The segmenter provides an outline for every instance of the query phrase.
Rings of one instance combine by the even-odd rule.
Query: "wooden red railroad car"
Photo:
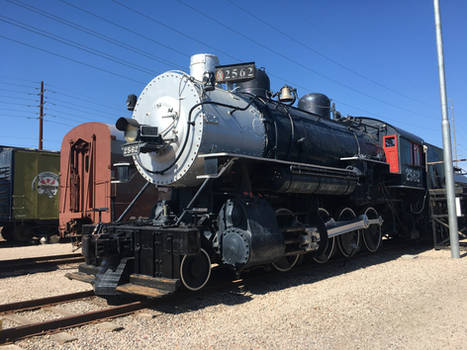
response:
[[[124,142],[123,135],[113,126],[98,122],[89,122],[78,125],[66,134],[62,142],[60,157],[60,189],[59,212],[59,229],[61,237],[80,235],[82,224],[90,224],[115,221],[122,214],[128,205],[146,181],[138,174],[130,161],[122,156],[121,146]],[[153,186],[145,190],[141,198],[125,216],[129,217],[134,216],[150,216],[153,204],[159,198],[157,188]],[[130,179],[127,183],[120,180],[123,174]]]

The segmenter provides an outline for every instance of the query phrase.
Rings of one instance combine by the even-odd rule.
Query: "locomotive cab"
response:
[[[386,159],[390,166],[390,171],[392,179],[390,186],[404,187],[424,190],[425,186],[424,170],[425,162],[425,157],[423,151],[423,144],[421,140],[412,138],[405,133],[399,130],[396,133],[383,136],[383,148],[385,153]]]
[[[424,152],[424,141],[420,138],[402,129],[393,126],[383,121],[367,117],[354,117],[360,124],[362,128],[370,126],[367,130],[372,133],[379,142],[384,152],[385,159],[389,166],[389,175],[387,183],[388,187],[393,188],[421,190],[424,191],[426,186],[425,166],[426,162],[426,156]]]

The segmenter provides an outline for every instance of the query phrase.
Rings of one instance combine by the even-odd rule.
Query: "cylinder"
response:
[[[216,66],[219,65],[219,60],[217,56],[210,54],[202,53],[204,54],[196,54],[190,57],[190,75],[199,81],[203,81],[203,76],[205,72],[210,72],[215,74]]]

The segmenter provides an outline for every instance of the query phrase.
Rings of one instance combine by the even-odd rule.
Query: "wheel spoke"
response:
[[[326,245],[324,249],[320,255],[312,257],[314,258],[312,259],[318,263],[323,264],[330,260],[335,253],[336,247],[336,242],[335,238],[332,238],[327,240]],[[332,219],[330,214],[327,210],[323,208],[319,208],[318,213],[320,217],[324,224],[330,220]]]
[[[372,225],[363,231],[363,241],[365,246],[368,251],[372,253],[376,252],[379,248],[381,244],[382,238],[381,226],[377,225]],[[369,219],[377,219],[379,215],[377,211],[372,207],[368,207],[364,213]]]
[[[356,230],[344,234],[337,237],[337,241],[339,249],[342,255],[347,258],[354,256],[358,252],[360,248],[361,235],[360,230]],[[350,220],[355,218],[356,216],[355,212],[348,206],[341,211],[339,215],[338,220]]]
[[[287,256],[283,257],[276,261],[272,263],[273,266],[277,271],[284,272],[290,271],[297,263],[299,261],[300,255],[301,254],[296,254],[298,255]]]

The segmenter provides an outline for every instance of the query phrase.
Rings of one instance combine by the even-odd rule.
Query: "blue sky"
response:
[[[113,124],[118,117],[131,114],[125,109],[126,96],[131,93],[138,94],[153,77],[170,69],[188,69],[190,55],[202,52],[215,53],[223,64],[254,61],[269,73],[274,91],[285,83],[297,87],[299,95],[311,92],[323,92],[335,101],[337,109],[346,115],[367,115],[385,120],[420,136],[428,142],[441,145],[441,116],[433,8],[431,0],[361,1],[332,1],[328,0],[290,1],[255,1],[237,0],[198,1],[50,0],[0,0],[2,10],[0,16],[0,41],[2,49],[2,63],[0,67],[0,119],[4,125],[0,133],[0,144],[30,147],[37,147],[38,123],[38,89],[41,79],[45,82],[47,99],[44,135],[45,149],[58,150],[63,137],[72,127],[86,121],[101,121]],[[464,117],[467,111],[467,28],[465,21],[467,2],[463,0],[441,1],[448,99],[453,104],[459,157],[467,158],[467,121]]]

